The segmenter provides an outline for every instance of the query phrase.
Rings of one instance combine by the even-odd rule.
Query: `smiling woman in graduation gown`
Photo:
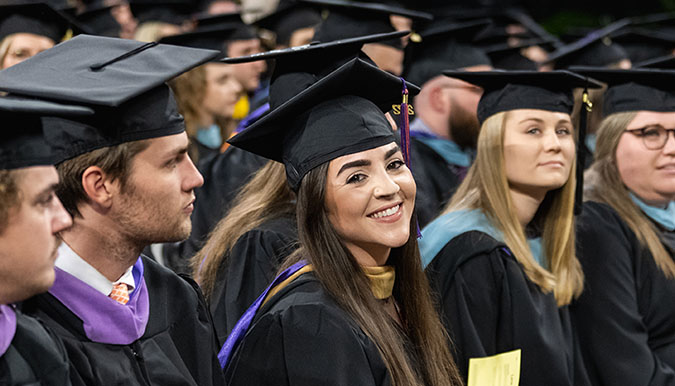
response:
[[[414,181],[383,112],[401,99],[401,80],[357,58],[349,61],[231,140],[232,145],[284,162],[289,186],[298,193],[296,206],[300,249],[283,263],[282,272],[239,321],[219,355],[229,385],[269,384],[291,385],[460,385],[439,318],[434,310],[416,246],[415,222],[411,222],[415,192]]]
[[[583,73],[609,84],[604,99],[604,111],[608,114],[599,127],[596,160],[587,173],[584,210],[579,221],[579,254],[586,279],[586,290],[571,309],[578,330],[589,374],[594,385],[669,385],[675,383],[675,309],[671,306],[675,291],[675,173],[675,141],[665,129],[675,128],[675,94],[670,86],[675,78],[672,72],[649,70],[614,71],[585,69]]]
[[[583,280],[579,263],[574,253],[573,212],[575,185],[575,154],[574,131],[570,116],[573,107],[572,88],[585,86],[584,78],[568,72],[490,72],[474,73],[453,71],[446,74],[483,87],[485,91],[478,105],[478,116],[482,124],[475,163],[442,215],[428,225],[422,232],[421,253],[429,277],[440,298],[443,319],[456,346],[455,357],[463,377],[471,379],[470,360],[519,350],[520,385],[585,385],[586,380],[567,308],[573,297],[581,292]]]

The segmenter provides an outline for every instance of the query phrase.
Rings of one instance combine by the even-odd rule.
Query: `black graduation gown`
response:
[[[612,208],[604,204],[586,201],[579,223],[578,239],[579,255],[585,274],[585,289],[581,297],[572,305],[572,313],[582,346],[590,378],[594,385],[611,385],[652,386],[675,385],[675,309],[672,305],[675,298],[675,280],[666,278],[662,271],[657,267],[652,256],[646,248],[641,247],[635,235]],[[671,243],[670,252],[673,257],[673,247]]]
[[[81,320],[50,293],[35,296],[24,303],[24,311],[36,315],[63,340],[71,362],[71,379],[74,386],[117,385],[171,386],[175,385],[214,386],[223,384],[222,373],[216,356],[219,349],[208,308],[196,283],[180,277],[148,258],[143,257],[144,275],[150,301],[149,317],[146,329],[142,337],[128,345],[116,345],[93,342],[86,336]]]
[[[528,279],[520,265],[503,243],[480,231],[468,231],[457,236],[448,242],[425,269],[433,287],[439,294],[442,318],[454,342],[456,362],[463,377],[467,380],[469,359],[475,357],[485,357],[521,348],[520,386],[567,386],[588,384],[582,364],[567,307],[559,308],[552,293],[546,294],[535,284]]]
[[[224,259],[219,269],[217,280],[213,294],[210,298],[210,308],[212,313],[217,334],[220,341],[223,343],[242,315],[273,280],[280,264],[285,258],[297,248],[297,229],[294,215],[290,214],[285,216],[271,219],[265,222],[258,227],[241,236],[234,246],[230,255]]]
[[[69,365],[66,351],[62,343],[52,332],[47,329],[37,320],[18,311],[16,311],[16,333],[9,347],[4,355],[0,356],[0,385],[25,386],[67,386],[71,385],[69,378]]]
[[[230,146],[226,151],[205,159],[197,165],[204,178],[204,185],[194,190],[196,198],[192,217],[192,232],[190,238],[183,242],[175,253],[168,256],[167,265],[179,272],[186,272],[187,260],[197,252],[203,245],[208,235],[229,208],[231,203],[242,186],[246,184],[256,171],[266,164],[269,160],[238,148]]]
[[[459,184],[461,183],[463,176],[463,168],[449,163],[433,149],[415,137],[411,137],[412,171],[417,186],[416,203],[416,211],[420,227],[423,227],[439,215],[442,209],[447,203]]]
[[[391,385],[388,371],[375,345],[325,291],[313,273],[309,272],[298,277],[260,308],[244,338],[233,354],[229,364],[225,370],[226,382],[231,386],[245,385],[350,386]]]

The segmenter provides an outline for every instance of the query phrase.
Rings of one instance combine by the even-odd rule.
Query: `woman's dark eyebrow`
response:
[[[535,121],[541,123],[544,121],[538,118],[533,117],[529,117],[529,118],[524,119],[519,122],[519,124],[528,121]]]
[[[342,166],[338,172],[337,175],[338,176],[345,170],[351,168],[357,167],[370,166],[371,162],[369,160],[365,160],[361,159],[363,160],[358,160],[350,162],[347,163]]]
[[[391,149],[386,153],[384,158],[385,160],[391,157],[395,154],[400,151],[399,147],[397,146]]]

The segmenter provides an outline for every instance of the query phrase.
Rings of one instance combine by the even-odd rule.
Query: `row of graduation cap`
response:
[[[424,38],[449,40],[480,47],[488,54],[496,68],[513,69],[535,69],[542,65],[566,68],[572,65],[615,65],[626,59],[639,63],[671,55],[675,42],[672,24],[673,15],[656,15],[620,20],[598,30],[572,28],[563,42],[549,33],[522,10],[482,10],[450,9],[432,10],[433,14],[375,3],[346,2],[337,0],[300,0],[291,2],[282,1],[275,12],[254,22],[254,26],[273,31],[280,41],[286,41],[293,30],[318,24],[322,18],[320,12],[326,9],[335,14],[327,20],[330,25],[322,28],[324,35],[315,37],[318,42],[392,31],[389,15],[404,16],[413,20],[412,47],[407,50],[407,63],[416,59],[415,47],[424,42]],[[118,32],[108,26],[116,24],[109,11],[113,6],[94,1],[88,4],[89,10],[73,15],[57,10],[46,4],[34,5],[19,3],[0,7],[0,38],[15,32],[32,32],[49,37],[57,43],[69,34],[85,32],[99,35],[118,36]],[[194,14],[197,5],[188,1],[160,2],[139,0],[130,2],[131,8],[140,22],[157,21],[178,25],[188,21],[196,23],[196,31],[226,40],[255,37],[255,32],[242,22],[238,13],[219,15]],[[532,47],[542,47],[544,55],[525,57],[522,52]],[[468,30],[452,25],[466,26],[467,22],[483,22]],[[99,17],[90,20],[91,12]],[[167,41],[180,42],[179,37]]]

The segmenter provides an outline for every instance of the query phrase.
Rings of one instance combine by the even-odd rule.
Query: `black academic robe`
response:
[[[244,338],[236,349],[225,371],[226,381],[229,386],[247,385],[304,386],[358,386],[391,385],[390,376],[375,344],[367,337],[350,316],[345,313],[325,291],[313,273],[309,272],[300,276],[285,287],[260,308]]]
[[[238,148],[230,146],[226,151],[205,159],[197,165],[204,178],[204,185],[194,190],[196,198],[192,215],[192,235],[178,247],[173,253],[169,254],[167,265],[178,272],[187,272],[188,259],[196,253],[204,244],[208,235],[224,215],[241,187],[247,183],[257,170],[266,164],[269,160]]]
[[[52,295],[48,293],[33,297],[24,303],[24,311],[38,317],[63,340],[71,362],[71,379],[74,386],[118,385],[131,386],[139,385],[150,386],[206,386],[223,384],[222,373],[216,356],[219,349],[208,308],[196,283],[188,279],[182,278],[148,258],[143,257],[144,275],[150,302],[149,317],[146,329],[141,338],[128,345],[116,345],[93,342],[86,336],[81,320]]]
[[[461,374],[467,379],[469,358],[489,356],[521,348],[520,386],[563,386],[586,385],[587,381],[567,307],[559,308],[552,293],[543,293],[539,287],[528,279],[521,266],[503,243],[480,231],[468,231],[457,236],[448,242],[425,269],[440,302],[442,319],[454,343],[454,355]]]
[[[263,223],[258,227],[242,235],[235,244],[230,254],[225,258],[220,266],[214,290],[209,303],[219,341],[224,342],[232,329],[243,314],[273,280],[281,262],[297,248],[297,230],[295,218],[293,214],[271,219]]]
[[[450,164],[434,150],[415,137],[411,137],[412,171],[417,186],[416,203],[416,211],[420,228],[424,227],[431,221],[438,216],[460,183],[466,170],[459,166]]]
[[[69,377],[69,364],[65,348],[60,340],[37,320],[18,311],[16,311],[16,332],[10,345],[4,355],[0,356],[0,386],[10,385],[15,386],[67,386],[71,385]]]
[[[654,386],[675,385],[675,308],[672,303],[675,298],[675,279],[668,279],[656,265],[650,252],[641,246],[635,235],[612,208],[604,204],[593,202],[586,202],[578,225],[578,254],[584,270],[585,286],[583,294],[572,306],[572,313],[582,346],[590,378],[594,385],[611,385]],[[662,235],[668,251],[674,255],[673,233]]]

